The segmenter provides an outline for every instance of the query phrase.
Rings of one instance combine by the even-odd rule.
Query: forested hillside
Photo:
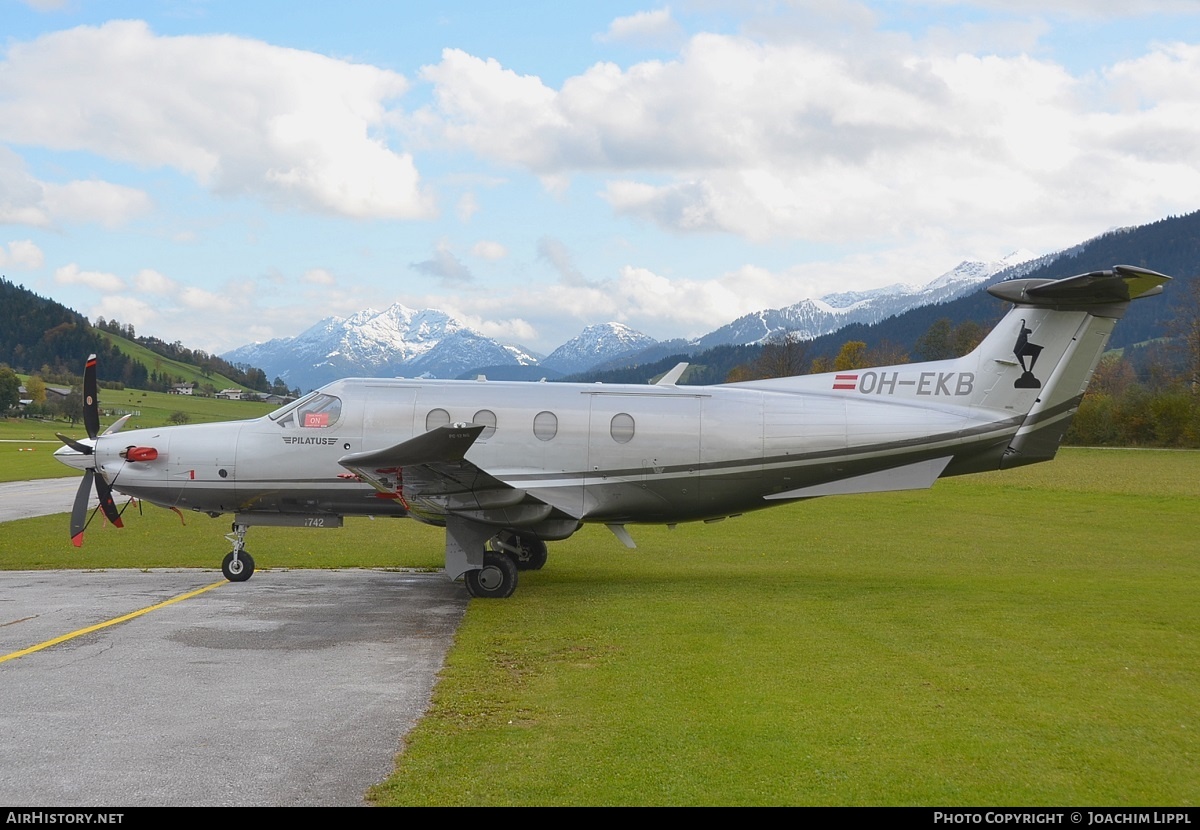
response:
[[[40,296],[4,278],[0,278],[0,363],[5,363],[18,372],[41,375],[46,379],[79,375],[88,355],[95,352],[100,358],[101,380],[125,382],[132,386],[147,382],[148,373],[144,367],[139,367],[107,343],[91,326],[84,316],[52,300]]]
[[[99,356],[98,373],[100,382],[153,391],[167,391],[173,383],[188,379],[145,360],[139,360],[125,353],[102,334],[102,330],[130,340],[165,358],[195,365],[201,375],[219,377],[221,384],[228,380],[247,389],[270,392],[270,385],[262,370],[246,367],[235,367],[218,357],[184,348],[180,343],[168,344],[156,338],[137,336],[132,326],[100,320],[96,328],[82,315],[52,300],[41,296],[0,277],[0,364],[6,364],[19,373],[35,375],[50,383],[65,383],[78,376],[88,355],[93,353]]]

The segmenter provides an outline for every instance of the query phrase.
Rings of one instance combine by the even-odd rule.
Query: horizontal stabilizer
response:
[[[1021,305],[1075,308],[1128,302],[1137,298],[1161,293],[1162,286],[1172,278],[1147,269],[1118,265],[1109,270],[1097,271],[1056,280],[1044,279],[1026,279],[1005,281],[988,288],[988,293],[1001,299]]]
[[[465,454],[486,427],[482,425],[464,424],[453,424],[440,427],[385,449],[354,453],[342,457],[338,462],[342,466],[354,471],[402,467],[418,465],[461,461]]]

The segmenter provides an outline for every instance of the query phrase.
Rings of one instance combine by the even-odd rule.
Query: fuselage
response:
[[[430,517],[437,505],[419,510],[348,473],[338,460],[350,454],[386,448],[445,424],[466,423],[485,426],[464,460],[533,502],[549,505],[557,515],[583,521],[668,523],[724,516],[827,493],[831,483],[888,469],[936,465],[932,477],[994,468],[1022,419],[973,404],[964,380],[915,365],[904,369],[911,381],[912,395],[883,394],[905,388],[900,377],[868,377],[847,391],[830,375],[708,387],[346,378],[268,416],[252,420],[125,431],[97,438],[93,463],[118,492],[165,506],[217,514],[365,515]],[[154,460],[132,462],[130,448],[154,448]]]

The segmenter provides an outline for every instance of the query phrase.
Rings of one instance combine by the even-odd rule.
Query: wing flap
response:
[[[466,459],[465,454],[485,428],[481,425],[456,424],[444,426],[384,449],[349,454],[338,460],[339,464],[364,479],[386,495],[401,496],[414,515],[437,519],[455,515],[485,524],[501,526],[529,526],[546,520],[553,510],[551,506],[496,478]]]

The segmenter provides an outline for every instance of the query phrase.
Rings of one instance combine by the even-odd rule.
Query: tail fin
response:
[[[1053,459],[1115,325],[1133,299],[1158,294],[1171,278],[1146,269],[1117,265],[1111,269],[1056,280],[1032,279],[1003,282],[987,290],[993,295],[1015,305],[974,352],[959,361],[973,367],[975,379],[971,405],[1025,417],[1003,456],[1001,467],[1011,467]]]

